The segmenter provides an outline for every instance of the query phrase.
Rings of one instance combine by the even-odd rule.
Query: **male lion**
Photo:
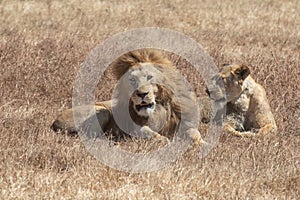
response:
[[[224,127],[225,131],[238,136],[243,136],[264,135],[268,133],[277,131],[277,127],[266,96],[265,90],[260,84],[256,83],[250,75],[250,70],[248,66],[232,64],[233,65],[224,65],[218,74],[211,79],[211,84],[208,85],[207,92],[212,99],[221,103],[226,100],[226,118]]]
[[[149,49],[143,49],[130,52],[117,59],[112,65],[113,75],[119,80],[115,90],[112,100],[96,103],[95,108],[98,121],[104,133],[110,132],[117,137],[121,135],[134,133],[136,137],[169,139],[174,137],[174,135],[179,128],[190,138],[194,140],[194,142],[198,143],[202,142],[201,136],[198,130],[198,119],[199,112],[196,98],[193,91],[185,87],[184,81],[170,61],[162,55],[160,51]],[[82,106],[75,108],[66,110],[61,113],[54,122],[52,126],[55,131],[62,130],[69,132],[77,131],[73,119],[73,113],[74,109],[84,110],[86,106]],[[189,120],[182,120],[183,116]]]

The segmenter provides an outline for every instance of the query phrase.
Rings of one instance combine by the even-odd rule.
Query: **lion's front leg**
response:
[[[163,136],[157,132],[152,130],[149,126],[142,126],[140,130],[141,137],[148,139],[152,139],[152,138],[160,140],[164,140],[168,141],[168,138],[164,136]]]

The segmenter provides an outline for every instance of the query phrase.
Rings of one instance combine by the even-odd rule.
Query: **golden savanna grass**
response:
[[[240,0],[224,1],[218,0],[132,1],[28,1],[2,0],[0,4],[0,141],[0,199],[237,199],[297,199],[300,195],[300,161],[299,157],[300,131],[300,14],[300,2],[296,0]],[[177,161],[169,167],[156,172],[132,174],[112,169],[98,162],[85,148],[78,137],[55,133],[49,128],[58,112],[71,107],[73,83],[77,72],[89,51],[106,39],[119,32],[138,27],[162,27],[177,30],[197,40],[212,57],[218,66],[225,63],[242,63],[251,66],[254,79],[264,86],[279,129],[278,133],[264,138],[238,138],[223,134],[217,146],[203,159],[199,158],[196,147],[192,147]],[[175,63],[194,88],[198,95],[204,95],[205,86],[201,78],[184,59],[170,55],[170,59]],[[96,95],[98,100],[109,99],[115,80],[106,72],[105,81],[100,81]],[[138,152],[141,144],[148,148],[156,143],[138,141],[129,141],[120,145]]]

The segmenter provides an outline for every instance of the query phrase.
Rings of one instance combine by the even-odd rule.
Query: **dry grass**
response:
[[[246,1],[197,0],[155,1],[67,1],[0,1],[0,97],[0,134],[0,199],[7,199],[197,199],[201,198],[214,199],[275,199],[299,199],[300,179],[299,175],[300,163],[299,154],[300,134],[300,32],[300,4],[298,0],[264,0]],[[279,129],[278,134],[262,138],[242,139],[224,135],[219,143],[205,159],[198,159],[197,149],[192,147],[172,166],[157,172],[138,174],[131,174],[110,169],[100,163],[88,153],[78,138],[55,133],[48,128],[59,111],[71,106],[72,87],[75,76],[80,64],[91,49],[103,40],[116,33],[132,28],[146,26],[165,27],[180,31],[195,39],[208,51],[218,65],[231,62],[244,63],[252,67],[255,79],[267,88],[267,92]],[[180,66],[199,94],[203,92],[205,86],[199,83],[188,67]],[[107,82],[100,87],[98,96],[100,100],[108,98],[110,94],[111,83]]]

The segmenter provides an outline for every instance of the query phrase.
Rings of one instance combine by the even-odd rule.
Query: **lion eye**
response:
[[[136,83],[136,79],[134,78],[130,78],[132,79],[129,79],[132,84],[135,84]]]
[[[148,75],[147,78],[147,80],[149,80],[153,78],[153,76],[152,75]]]

